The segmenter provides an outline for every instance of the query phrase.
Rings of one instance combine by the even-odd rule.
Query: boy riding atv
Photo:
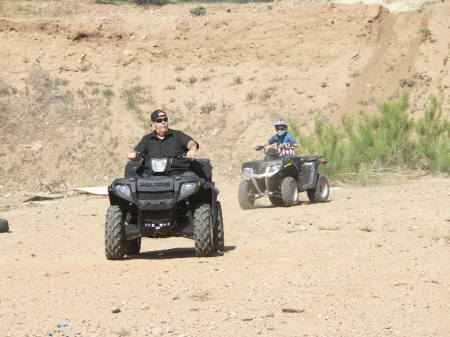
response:
[[[276,121],[275,126],[277,133],[265,143],[254,148],[258,151],[264,150],[265,156],[263,160],[250,161],[242,163],[242,171],[246,179],[240,182],[238,193],[238,200],[242,209],[249,209],[254,207],[255,200],[267,196],[274,206],[293,206],[297,204],[299,200],[299,192],[307,191],[308,199],[312,202],[327,202],[329,195],[329,187],[328,182],[325,176],[319,173],[319,166],[328,162],[321,156],[295,156],[294,153],[297,143],[291,134],[287,133],[288,126],[285,120],[280,119]],[[277,149],[272,148],[265,151],[266,146],[275,142],[277,146]]]
[[[283,119],[278,119],[275,123],[276,134],[269,138],[267,142],[256,147],[256,150],[261,150],[267,146],[276,143],[278,155],[294,155],[297,144],[296,140],[294,138],[291,134],[287,132],[288,128],[287,122]]]

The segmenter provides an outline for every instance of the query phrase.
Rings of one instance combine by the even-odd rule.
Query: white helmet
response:
[[[284,135],[287,132],[288,126],[287,122],[283,119],[278,119],[275,123],[275,128],[277,132],[277,135],[280,136]]]

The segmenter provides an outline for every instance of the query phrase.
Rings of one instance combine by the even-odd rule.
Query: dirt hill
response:
[[[129,4],[103,5],[85,1],[32,2],[2,1],[0,5],[0,146],[1,170],[0,193],[4,194],[19,189],[52,190],[83,184],[105,184],[122,172],[126,154],[148,129],[148,112],[156,108],[167,109],[172,127],[191,133],[201,144],[201,155],[211,157],[218,177],[239,176],[239,164],[244,158],[255,157],[252,147],[273,133],[273,119],[283,117],[295,120],[304,132],[309,131],[316,117],[338,123],[343,113],[355,115],[376,110],[376,103],[403,90],[411,91],[411,116],[421,116],[429,95],[436,95],[449,116],[450,101],[449,48],[450,44],[449,3],[445,2],[406,11],[390,11],[384,6],[307,2],[287,2],[248,4],[205,4],[207,15],[195,17],[189,13],[197,4],[173,4],[160,7],[141,7]],[[394,4],[386,4],[395,9],[412,8]]]

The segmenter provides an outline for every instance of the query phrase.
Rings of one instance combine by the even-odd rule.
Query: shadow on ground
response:
[[[195,250],[194,248],[172,248],[172,249],[152,251],[143,252],[138,255],[134,255],[126,257],[125,260],[142,259],[156,260],[171,259],[194,258],[196,257]],[[226,246],[223,252],[217,253],[213,256],[222,256],[231,251],[235,250],[237,246]]]

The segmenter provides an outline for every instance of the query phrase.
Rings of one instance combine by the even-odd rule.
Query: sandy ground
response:
[[[360,187],[342,186],[331,191],[331,202],[323,204],[309,204],[302,193],[302,204],[291,208],[274,208],[260,200],[256,210],[242,211],[237,204],[235,184],[219,184],[224,210],[226,237],[226,252],[220,256],[199,259],[194,256],[193,241],[181,238],[144,240],[141,255],[120,261],[107,261],[104,256],[104,218],[109,199],[102,197],[80,196],[39,203],[17,204],[0,214],[11,222],[11,233],[0,234],[0,337],[37,336],[222,336],[440,336],[450,336],[450,275],[448,265],[450,258],[450,179],[425,177],[421,179],[394,186]],[[283,313],[282,308],[304,309],[303,313]],[[122,312],[114,314],[110,311],[113,306],[118,306]],[[59,329],[56,324],[69,324]]]

